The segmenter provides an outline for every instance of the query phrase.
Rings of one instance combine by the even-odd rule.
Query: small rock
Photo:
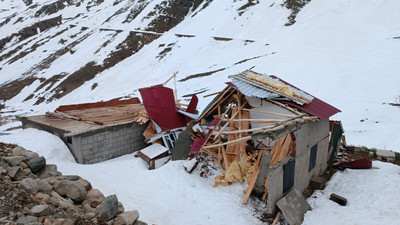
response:
[[[22,168],[25,169],[29,168],[28,167],[28,165],[26,163],[22,162],[18,165]]]
[[[4,168],[5,169],[9,167],[9,164],[5,162],[1,161],[0,162],[0,167]]]
[[[57,173],[57,166],[53,164],[49,164],[45,166],[41,171],[39,177],[42,179],[52,176],[56,175]]]
[[[43,157],[37,157],[32,159],[27,162],[27,164],[32,171],[33,173],[37,173],[38,172],[45,167],[46,163],[46,159],[42,156]]]
[[[97,206],[98,211],[99,211],[98,215],[99,219],[106,221],[107,221],[113,218],[117,215],[118,205],[118,199],[116,195],[109,195],[111,196],[107,196],[101,204]]]
[[[35,181],[31,178],[26,178],[22,180],[19,183],[18,187],[28,193],[37,193],[39,189],[39,187]]]
[[[57,192],[53,191],[49,194],[53,197],[50,198],[50,202],[55,205],[58,206],[59,206],[63,209],[71,209],[75,208],[74,202],[72,200],[68,199],[66,199],[60,196]]]
[[[77,175],[67,175],[63,177],[65,178],[65,180],[73,181],[77,181],[77,180],[81,179],[81,177]]]
[[[30,223],[37,222],[38,218],[39,217],[33,216],[28,216],[30,215],[21,217],[17,220],[17,224],[26,224]]]
[[[44,216],[45,216],[49,215],[51,211],[49,206],[47,205],[37,205],[32,208],[31,208],[30,212],[31,210],[31,215],[39,217]]]
[[[57,219],[53,221],[53,225],[73,225],[75,224],[75,220],[69,219],[57,218],[59,219]]]
[[[105,198],[105,197],[101,191],[97,189],[91,189],[91,190],[87,192],[86,201],[85,199],[84,203],[88,203],[90,206],[94,208],[98,206]]]
[[[74,202],[78,202],[83,201],[86,197],[87,193],[85,187],[78,182],[74,181],[70,181],[66,180],[67,181],[61,181],[57,183],[54,184],[54,188],[57,193],[61,195],[65,195],[72,199]]]
[[[43,193],[40,192],[36,194],[35,197],[41,201],[48,202],[50,201],[50,195]]]
[[[45,218],[43,222],[43,225],[52,225],[52,223],[50,219],[49,218]]]
[[[8,176],[15,180],[19,180],[25,176],[23,170],[21,170],[21,167],[17,166],[12,166],[14,167],[9,167],[7,168],[7,172]]]
[[[30,151],[27,151],[17,154],[24,157],[24,161],[26,162],[31,160],[31,159],[39,157],[39,154],[35,152]]]
[[[84,206],[83,207],[85,212],[88,213],[93,213],[97,214],[97,212],[96,208],[92,208],[89,204],[84,204]]]
[[[48,177],[43,180],[46,180],[49,184],[53,185],[58,182],[65,180],[64,176],[56,176],[54,177]]]
[[[96,214],[94,213],[88,212],[90,213],[85,213],[84,218],[84,219],[89,220],[90,220],[96,216]]]
[[[11,156],[7,157],[4,157],[4,160],[11,166],[18,166],[24,159],[24,157],[22,156]]]
[[[123,204],[120,202],[118,202],[118,208],[117,213],[119,214],[124,212],[125,210]]]
[[[148,224],[140,220],[137,220],[134,225],[148,225]]]
[[[45,180],[36,179],[35,181],[37,184],[39,188],[39,192],[46,193],[46,194],[51,192],[53,188],[49,183]]]
[[[132,210],[134,211],[130,211],[124,212],[118,215],[115,219],[115,225],[128,225],[133,224],[138,220],[139,216],[139,214],[137,210]]]
[[[78,182],[84,186],[87,192],[88,191],[92,189],[92,186],[90,182],[85,179],[81,178],[76,181]]]
[[[12,153],[15,155],[18,155],[23,152],[24,152],[28,151],[22,147],[18,146],[17,146],[12,149]]]

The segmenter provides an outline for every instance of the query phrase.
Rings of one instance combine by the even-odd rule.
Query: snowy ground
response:
[[[262,224],[256,217],[255,210],[262,210],[262,204],[252,200],[246,205],[241,204],[246,184],[241,185],[236,183],[231,186],[212,188],[213,177],[206,179],[200,177],[197,170],[191,176],[183,168],[184,161],[178,161],[170,162],[160,169],[149,171],[142,159],[136,158],[131,154],[104,162],[91,165],[82,165],[76,163],[65,144],[57,137],[46,132],[33,129],[26,129],[4,136],[0,136],[0,141],[17,144],[34,151],[46,157],[48,163],[56,164],[63,174],[76,174],[90,181],[94,187],[100,189],[105,195],[116,194],[127,210],[137,209],[140,213],[140,218],[146,222],[166,225],[171,224],[228,224],[232,225],[253,224]],[[324,190],[315,192],[308,200],[313,209],[306,213],[303,225],[340,224],[364,225],[369,224],[395,224],[400,216],[400,194],[397,187],[400,182],[400,167],[392,164],[374,161],[373,165],[381,169],[359,170],[346,170],[335,174]],[[348,199],[348,205],[343,207],[329,200],[330,193],[342,195]]]

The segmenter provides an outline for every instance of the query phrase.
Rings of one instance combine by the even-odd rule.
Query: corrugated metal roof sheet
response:
[[[272,99],[280,97],[280,95],[270,92],[254,86],[245,82],[236,79],[232,79],[232,82],[240,92],[247,96],[257,97],[259,98]]]
[[[341,111],[333,106],[313,96],[315,98],[308,104],[300,105],[290,101],[280,100],[278,101],[280,102],[297,108],[313,115],[318,117],[322,119],[327,119],[337,113]],[[288,85],[297,89],[300,89],[283,80],[275,76],[270,76],[277,79]]]

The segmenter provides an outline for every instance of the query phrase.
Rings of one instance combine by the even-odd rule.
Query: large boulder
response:
[[[129,225],[133,224],[138,220],[139,216],[139,214],[137,210],[132,210],[134,211],[127,211],[120,214],[115,218],[114,225]]]
[[[24,151],[26,152],[22,152],[17,155],[19,155],[24,157],[24,161],[26,161],[26,162],[32,159],[39,157],[39,154],[35,152],[29,151]]]
[[[118,199],[116,195],[115,194],[113,195],[107,196],[101,204],[97,206],[98,212],[98,216],[100,220],[107,221],[112,219],[117,215],[118,205]]]
[[[37,193],[39,189],[39,187],[35,180],[34,180],[31,178],[26,178],[24,179],[23,179],[19,182],[18,187],[28,193]]]
[[[91,190],[87,192],[86,200],[83,202],[89,204],[90,206],[94,208],[98,206],[98,205],[104,201],[105,197],[101,191],[97,189],[91,189]]]
[[[37,173],[38,172],[46,166],[46,160],[43,156],[41,157],[37,157],[32,159],[27,162],[27,164],[33,173]]]
[[[61,181],[54,184],[54,188],[56,192],[62,196],[66,196],[70,198],[75,202],[79,202],[83,201],[86,197],[87,193],[85,187],[81,184],[79,182],[75,181],[63,180],[65,181]]]
[[[18,166],[24,159],[24,157],[22,156],[11,156],[7,157],[4,157],[4,160],[11,166]]]

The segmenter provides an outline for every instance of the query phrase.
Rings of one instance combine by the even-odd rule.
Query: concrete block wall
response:
[[[140,125],[136,123],[129,123],[131,124],[115,125],[117,126],[108,127],[91,132],[82,134],[74,137],[72,150],[78,163],[86,164],[90,164],[103,161],[134,152],[147,146],[144,140],[143,133],[147,125]]]
[[[302,192],[308,187],[310,179],[314,176],[317,176],[321,174],[326,170],[329,151],[329,120],[324,120],[322,121],[305,123],[299,129],[295,131],[296,141],[296,158],[294,180],[294,187],[298,190]],[[267,212],[270,214],[275,214],[277,210],[276,202],[283,197],[283,166],[289,161],[289,157],[270,167],[268,175],[268,185]],[[318,144],[316,162],[315,167],[309,172],[310,150],[316,144]]]

